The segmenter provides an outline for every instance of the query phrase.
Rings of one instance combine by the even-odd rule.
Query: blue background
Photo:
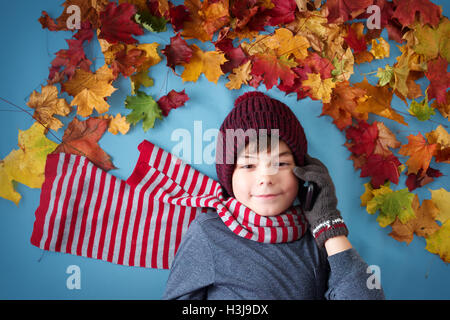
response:
[[[348,151],[344,145],[346,137],[332,123],[329,116],[319,117],[323,103],[306,99],[297,102],[295,94],[287,96],[274,87],[268,93],[291,107],[304,127],[309,145],[309,153],[323,161],[328,167],[337,189],[338,206],[350,230],[349,239],[368,264],[380,266],[382,285],[388,299],[450,299],[450,268],[438,256],[425,250],[425,238],[415,237],[409,246],[388,236],[391,227],[381,228],[375,220],[377,215],[369,215],[360,204],[360,197],[369,178],[359,178],[360,171],[355,171]],[[0,299],[160,299],[170,271],[121,266],[98,260],[71,255],[44,251],[30,244],[35,211],[39,203],[40,190],[17,184],[15,189],[23,196],[18,206],[0,197]],[[163,121],[157,120],[154,128],[145,133],[140,123],[125,135],[105,133],[99,144],[111,156],[117,169],[109,172],[124,180],[130,175],[138,156],[137,146],[144,138],[170,151],[178,142],[170,139],[174,129],[185,128],[193,134],[194,121],[202,121],[203,132],[212,128],[218,129],[237,96],[254,88],[247,86],[239,90],[229,90],[224,86],[228,80],[222,75],[216,86],[202,75],[198,81],[185,83],[171,72],[163,55],[163,61],[150,69],[150,74],[155,80],[155,85],[144,90],[156,99],[174,89],[178,91],[185,89],[190,98],[185,106],[172,111]],[[62,13],[61,1],[42,0],[38,1],[17,0],[1,4],[0,25],[2,44],[0,52],[0,96],[32,112],[26,105],[31,92],[46,84],[50,64],[58,50],[68,48],[65,39],[71,38],[73,32],[51,32],[42,29],[38,19],[45,9],[53,19]],[[18,130],[27,130],[34,121],[30,116],[1,101],[0,112],[1,160],[17,147]],[[409,128],[387,119],[371,115],[369,121],[381,120],[394,132],[402,143],[406,143],[408,134],[425,133],[435,129],[439,123],[448,124],[447,120],[438,113],[429,121],[422,123],[413,117],[405,115]],[[126,115],[131,111],[124,108],[124,99],[131,93],[129,79],[122,77],[113,84],[118,89],[108,100],[111,106],[109,113]],[[375,60],[370,64],[355,65],[355,72],[350,82],[361,82],[363,74],[392,63],[400,53],[395,42],[391,41],[391,56],[383,60]],[[431,166],[442,171],[445,175],[425,187],[415,191],[421,200],[432,198],[428,188],[450,190],[449,166],[432,162]],[[141,43],[159,42],[162,50],[174,34],[168,24],[168,31],[157,34],[146,33],[138,38]],[[68,290],[66,268],[71,265],[78,265],[81,271],[81,290]],[[86,49],[89,60],[95,59],[93,69],[99,68],[105,62],[95,37]],[[213,178],[217,178],[214,164],[191,164],[197,169]],[[395,96],[391,105],[397,110],[407,113],[407,106]],[[67,118],[60,118],[66,125],[55,134],[60,138],[76,111],[73,111]],[[449,8],[445,0],[433,1],[443,7],[444,15],[449,16]],[[212,44],[188,40],[204,49],[213,50]],[[405,174],[398,185],[391,185],[396,190],[404,188]],[[424,91],[429,82],[424,78],[419,81]],[[375,85],[377,78],[368,76],[370,82]],[[387,40],[387,34],[385,29],[382,35]],[[407,158],[399,157],[404,164]],[[64,98],[72,99],[66,93]],[[266,91],[263,85],[259,90]],[[210,143],[205,141],[203,147]]]

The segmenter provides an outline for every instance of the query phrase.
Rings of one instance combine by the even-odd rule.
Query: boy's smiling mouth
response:
[[[265,194],[257,195],[253,195],[253,197],[260,199],[265,199],[265,200],[277,198],[276,197],[282,194],[280,193],[272,193],[270,194]]]

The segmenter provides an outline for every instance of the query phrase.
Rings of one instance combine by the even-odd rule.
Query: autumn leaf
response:
[[[308,55],[309,42],[306,38],[300,35],[295,35],[289,30],[285,28],[279,28],[275,30],[274,37],[276,37],[280,45],[276,49],[276,55],[279,57],[285,55],[289,56],[292,55],[297,59],[305,59]]]
[[[358,100],[365,95],[365,90],[351,86],[348,81],[341,81],[343,82],[338,82],[332,92],[329,103],[324,103],[321,115],[329,115],[334,119],[333,122],[340,131],[352,124],[352,119],[363,120],[367,120],[367,114],[357,112],[356,109]]]
[[[391,154],[386,156],[378,154],[370,154],[367,158],[366,162],[361,168],[360,177],[371,177],[371,183],[374,188],[378,188],[382,185],[388,180],[398,185],[400,172],[399,171],[400,162],[395,155]]]
[[[397,19],[403,26],[409,26],[415,22],[416,14],[418,14],[419,18],[419,22],[423,25],[428,23],[433,26],[436,26],[439,22],[442,13],[442,9],[437,5],[428,0],[393,0],[396,7],[392,17]]]
[[[429,61],[427,65],[428,68],[425,74],[430,82],[428,89],[428,99],[431,100],[435,98],[438,104],[444,104],[446,101],[446,94],[447,90],[450,86],[450,75],[447,71],[448,64],[446,60],[440,57],[439,58]]]
[[[427,24],[425,25],[418,24],[412,27],[415,29],[414,35],[417,40],[413,45],[413,49],[416,53],[424,55],[429,61],[436,58],[440,55],[448,61],[450,61],[450,44],[448,40],[450,37],[450,21],[446,17],[442,19],[437,27],[433,27]]]
[[[443,175],[440,171],[430,167],[425,171],[422,170],[424,169],[420,169],[417,174],[414,173],[408,174],[408,178],[405,182],[405,184],[410,192],[416,189],[434,181],[434,179]]]
[[[84,121],[80,121],[75,117],[69,124],[63,135],[62,142],[52,153],[54,154],[59,153],[66,153],[84,156],[86,157],[97,166],[103,170],[108,171],[111,169],[116,169],[112,162],[110,157],[98,144],[98,142],[108,127],[109,119],[94,118],[90,117]]]
[[[370,125],[364,121],[359,121],[357,126],[349,127],[346,131],[346,139],[352,141],[351,147],[349,149],[353,154],[360,155],[364,154],[368,156],[368,155],[372,154],[375,148],[375,143],[378,137],[378,128],[376,122]]]
[[[331,78],[326,79],[322,81],[320,74],[314,73],[307,73],[308,79],[303,81],[302,84],[304,86],[310,87],[311,89],[312,98],[316,100],[321,100],[325,103],[329,103],[331,100],[331,94],[333,89],[336,85]]]
[[[435,162],[443,162],[450,163],[450,135],[441,124],[436,129],[426,134],[426,138],[429,144],[437,144],[435,155]]]
[[[228,75],[229,82],[224,85],[230,90],[235,89],[240,89],[243,84],[248,84],[248,81],[250,81],[252,77],[250,73],[251,71],[251,62],[249,59],[247,62],[238,67],[233,69],[233,72]]]
[[[362,52],[366,51],[367,47],[367,45],[365,37],[363,33],[364,25],[361,23],[353,23],[352,25],[348,25],[347,28],[347,35],[344,39],[348,45],[349,47],[353,49],[355,55],[361,52]]]
[[[157,103],[152,97],[143,92],[138,91],[135,96],[127,96],[125,103],[125,108],[134,110],[126,116],[128,122],[134,125],[142,120],[143,124],[143,129],[145,133],[149,128],[153,128],[156,118],[162,120],[162,112]]]
[[[130,127],[130,123],[127,122],[125,117],[119,113],[115,116],[106,114],[98,118],[102,119],[106,119],[109,120],[108,129],[109,132],[115,135],[119,132],[124,135],[125,134],[129,131]]]
[[[428,144],[428,143],[420,132],[415,136],[411,134],[408,137],[408,144],[402,146],[399,151],[399,154],[406,156],[410,156],[406,163],[408,167],[408,174],[413,173],[417,173],[420,169],[427,170],[429,166],[432,157],[437,147],[437,144]]]
[[[52,60],[48,78],[50,81],[54,81],[57,76],[58,75],[64,79],[66,76],[69,80],[72,78],[74,73],[77,67],[89,72],[92,62],[86,58],[85,54],[82,40],[67,39],[66,41],[69,45],[69,49],[62,49],[55,53],[56,56],[53,61]]]
[[[130,76],[136,72],[140,66],[144,63],[145,59],[145,55],[146,55],[144,51],[139,49],[133,49],[127,50],[127,48],[123,48],[121,51],[117,52],[114,59],[111,64],[111,68],[116,79],[120,73],[125,77]]]
[[[109,2],[104,11],[100,12],[100,20],[101,22],[100,33],[98,37],[106,40],[112,44],[120,42],[131,44],[138,41],[131,35],[141,35],[144,33],[142,28],[134,21],[133,17],[136,12],[135,6],[128,3],[122,3],[118,5],[113,2]]]
[[[204,52],[196,45],[194,44],[190,46],[192,50],[192,56],[189,62],[182,65],[186,67],[180,77],[185,81],[197,81],[202,72],[208,80],[212,82],[217,83],[218,79],[223,73],[220,67],[226,60],[223,53],[220,53],[216,51],[210,51]]]
[[[387,156],[393,153],[389,150],[390,148],[395,149],[400,147],[401,143],[397,140],[395,135],[381,122],[376,122],[378,130],[378,137],[375,143],[374,155],[376,154]]]
[[[441,258],[446,263],[450,262],[450,220],[447,220],[441,227],[441,228],[426,239],[426,245],[425,249],[432,253],[438,254]]]
[[[428,103],[428,99],[427,94],[424,99],[420,102],[415,101],[415,100],[412,101],[409,109],[408,110],[410,114],[414,116],[420,121],[425,121],[429,120],[432,115],[436,115],[434,109],[430,107]]]
[[[141,86],[148,87],[153,86],[154,84],[153,78],[150,77],[148,73],[150,71],[146,70],[141,71],[130,76],[131,84],[131,94],[133,95],[139,90]]]
[[[280,79],[282,83],[288,86],[293,84],[294,80],[294,74],[291,69],[292,65],[289,64],[289,62],[282,59],[278,59],[276,56],[268,54],[255,54],[253,57],[253,65],[252,69],[251,74],[255,76],[259,76],[263,77],[263,81],[265,85],[267,90],[271,89],[275,85],[278,83],[278,79]]]
[[[440,112],[442,116],[448,120],[450,119],[449,117],[450,113],[450,91],[447,91],[446,95],[446,99],[444,103],[439,103],[435,100],[431,105],[431,107],[436,109]]]
[[[12,181],[18,182],[32,188],[40,188],[44,180],[44,174],[47,155],[57,148],[57,144],[45,137],[45,128],[37,122],[35,122],[25,131],[19,130],[18,139],[18,143],[19,149],[13,150],[0,162],[0,196],[12,201],[18,205],[21,198],[20,194],[15,191]]]
[[[379,67],[375,76],[379,78],[379,80],[378,85],[382,87],[391,82],[391,80],[393,76],[393,69],[390,65],[386,65],[384,69]]]
[[[366,8],[372,4],[374,0],[363,0],[359,1],[345,0],[329,0],[326,2],[326,6],[329,12],[328,17],[328,23],[341,23],[353,19],[357,16],[366,11]]]
[[[406,189],[404,189],[393,191],[388,187],[382,186],[378,189],[372,190],[374,197],[368,201],[366,209],[370,214],[375,214],[379,209],[379,214],[376,220],[382,228],[392,224],[397,217],[401,223],[406,223],[415,217],[415,213],[412,207],[412,202],[415,195],[411,193]]]
[[[274,6],[268,13],[270,17],[271,17],[269,21],[269,25],[274,26],[291,22],[295,19],[295,13],[297,6],[294,0],[271,0]]]
[[[362,113],[373,113],[393,120],[405,125],[407,125],[403,117],[392,109],[390,105],[391,104],[393,93],[385,86],[382,87],[378,86],[374,86],[369,83],[365,77],[362,82],[353,84],[356,87],[365,90],[368,97],[368,99],[359,101],[356,111]]]
[[[439,210],[439,214],[437,215],[436,220],[438,220],[443,223],[450,221],[450,192],[447,191],[443,188],[441,188],[437,190],[433,190],[429,189],[430,193],[431,191],[431,196],[432,200]]]
[[[33,91],[29,98],[27,105],[31,108],[36,110],[33,116],[34,119],[51,129],[56,131],[63,126],[63,123],[58,119],[53,116],[55,115],[66,116],[71,112],[71,108],[64,98],[58,98],[58,90],[56,86],[52,85],[45,86],[41,86],[41,93]],[[47,128],[46,132],[49,130]]]
[[[177,33],[175,36],[170,38],[170,44],[165,47],[161,52],[166,56],[167,60],[167,66],[171,68],[175,74],[175,66],[184,64],[189,63],[193,53],[193,51],[188,45],[186,41],[181,37],[180,33]]]
[[[167,117],[170,111],[170,110],[175,109],[179,107],[184,106],[185,102],[189,100],[188,96],[185,92],[185,90],[178,92],[174,90],[171,90],[168,94],[160,98],[157,102],[158,105],[162,112],[163,116]]]
[[[135,15],[134,17],[136,22],[145,29],[151,32],[162,32],[167,30],[167,29],[166,25],[168,21],[163,17],[158,17],[151,14],[147,11],[138,11]]]
[[[355,60],[354,61],[354,56],[350,48],[346,48],[348,49],[344,52],[342,56],[332,58],[332,63],[335,68],[332,72],[332,75],[336,81],[342,81],[349,80],[351,76],[354,72],[354,68],[353,68]]]
[[[191,20],[190,15],[186,7],[187,6],[182,5],[174,6],[172,5],[169,10],[170,20],[171,23],[175,32],[179,32],[183,27],[185,22]]]
[[[439,210],[434,204],[432,200],[424,200],[421,205],[418,197],[416,193],[411,205],[415,213],[415,217],[404,224],[397,217],[391,225],[392,231],[389,235],[398,241],[403,241],[409,244],[413,239],[413,233],[418,236],[427,238],[439,229],[441,227],[434,221],[439,211]]]
[[[390,47],[388,42],[381,37],[380,38],[374,39],[371,40],[371,49],[369,50],[373,55],[375,59],[383,59],[390,56]]]

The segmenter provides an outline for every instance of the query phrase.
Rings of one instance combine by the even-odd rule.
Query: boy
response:
[[[325,166],[319,161],[308,156],[306,140],[303,129],[294,114],[286,105],[259,92],[251,92],[243,95],[236,100],[234,108],[226,118],[220,129],[221,134],[230,129],[277,130],[278,152],[270,152],[272,148],[263,149],[265,145],[257,139],[248,139],[243,142],[223,143],[218,139],[216,160],[232,153],[233,163],[216,162],[217,175],[227,197],[233,197],[241,204],[256,213],[254,220],[270,222],[267,230],[275,231],[269,227],[274,221],[286,219],[284,213],[295,207],[299,189],[299,180],[315,182],[320,191],[311,210],[304,212],[310,232],[299,232],[297,237],[282,237],[275,230],[276,243],[245,238],[236,234],[223,222],[213,210],[199,216],[192,222],[179,247],[173,263],[163,298],[168,299],[346,299],[384,299],[383,289],[367,289],[367,265],[353,248],[347,238],[348,231],[339,213],[333,184]],[[248,216],[241,219],[244,223],[249,220]],[[254,146],[263,144],[256,152]],[[301,216],[297,221],[303,226]]]

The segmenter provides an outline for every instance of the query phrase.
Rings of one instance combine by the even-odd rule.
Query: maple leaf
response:
[[[341,23],[346,21],[351,20],[365,11],[368,6],[372,5],[373,0],[363,0],[359,1],[345,0],[329,0],[326,2],[326,6],[328,9],[329,13],[327,17],[329,23]]]
[[[378,68],[376,75],[379,79],[378,85],[380,86],[384,86],[389,83],[390,83],[393,76],[393,69],[390,65],[386,65],[384,69],[380,68]]]
[[[138,91],[135,96],[127,96],[125,102],[125,108],[134,110],[126,116],[128,122],[134,125],[142,120],[143,122],[143,129],[145,133],[149,128],[153,128],[156,118],[162,120],[162,112],[157,103],[152,96],[148,95],[144,92]]]
[[[300,35],[295,35],[289,30],[285,28],[278,28],[275,32],[273,37],[277,39],[279,43],[278,47],[276,49],[276,55],[280,57],[280,56],[287,55],[288,57],[291,55],[298,59],[305,59],[308,55],[309,42],[306,38]]]
[[[151,32],[162,32],[167,30],[167,29],[166,25],[168,21],[164,18],[162,17],[158,17],[151,14],[147,11],[139,11],[135,14],[134,18],[137,23],[145,29]]]
[[[125,134],[129,131],[130,127],[130,123],[127,122],[125,117],[119,113],[115,116],[106,114],[98,118],[102,119],[106,119],[109,120],[108,128],[108,132],[109,132],[115,135],[119,132],[124,135]]]
[[[397,157],[392,154],[385,156],[378,154],[372,154],[367,157],[366,163],[361,167],[360,177],[371,177],[371,183],[374,188],[378,188],[385,183],[386,179],[398,185],[399,179],[399,167],[401,164]]]
[[[413,173],[418,173],[419,169],[427,170],[429,166],[432,157],[437,147],[437,144],[428,144],[423,136],[419,131],[419,134],[415,136],[411,134],[407,137],[408,139],[408,144],[402,146],[399,151],[399,154],[410,157],[406,163],[408,167],[408,174]]]
[[[131,84],[131,92],[133,96],[138,90],[139,90],[141,86],[149,87],[154,85],[153,77],[152,79],[148,74],[148,70],[144,70],[144,71],[139,72],[130,76]]]
[[[376,123],[378,130],[378,137],[375,143],[374,155],[375,154],[379,154],[385,156],[392,154],[392,152],[388,149],[391,148],[395,149],[400,147],[401,143],[397,140],[395,135],[381,122],[376,122]]]
[[[409,191],[412,191],[427,184],[433,182],[435,177],[436,178],[442,176],[442,173],[438,170],[437,170],[430,167],[424,173],[423,169],[420,169],[417,174],[414,173],[408,174],[408,178],[406,179],[405,184],[408,188]]]
[[[100,29],[100,33],[98,37],[106,40],[112,44],[120,42],[130,44],[135,43],[138,41],[131,36],[133,35],[141,35],[144,33],[142,28],[132,19],[136,11],[134,5],[127,3],[122,3],[118,5],[111,1],[106,8],[100,14],[101,25]]]
[[[417,12],[419,16],[419,20],[422,25],[428,23],[433,26],[435,26],[439,23],[442,13],[442,9],[438,6],[428,0],[393,0],[396,7],[392,17],[397,19],[403,26],[409,26],[415,22]]]
[[[12,201],[17,205],[21,198],[20,194],[14,190],[13,180],[32,188],[40,188],[44,180],[45,165],[47,154],[51,153],[58,145],[45,137],[45,128],[37,122],[33,122],[29,129],[23,131],[19,129],[18,140],[19,149],[12,150],[4,159],[0,161],[0,196]]]
[[[270,0],[275,6],[269,10],[268,14],[271,18],[269,20],[269,25],[274,26],[291,22],[295,19],[295,12],[297,8],[296,2],[293,0]]]
[[[145,55],[146,55],[144,51],[139,49],[134,49],[128,50],[126,48],[116,53],[115,60],[111,64],[111,68],[116,79],[120,73],[125,77],[130,76],[138,70],[139,66],[143,64],[145,60]]]
[[[252,77],[250,73],[251,71],[251,62],[249,59],[247,62],[236,68],[234,68],[232,73],[228,76],[229,80],[229,82],[225,85],[228,89],[232,90],[233,89],[240,89],[243,83],[244,84],[248,84],[248,81],[250,81]]]
[[[337,82],[335,89],[333,89],[329,103],[324,103],[323,105],[322,112],[320,116],[327,115],[331,116],[334,119],[333,122],[340,131],[352,124],[352,119],[354,118],[358,120],[367,120],[367,114],[356,112],[357,102],[360,98],[364,96],[365,92],[363,89],[352,87],[348,81]]]
[[[90,117],[84,121],[80,121],[75,117],[69,124],[63,135],[62,142],[51,154],[66,153],[84,156],[86,157],[97,166],[103,170],[108,171],[111,169],[117,169],[113,164],[110,157],[98,144],[98,142],[108,127],[109,119],[94,118]]]
[[[358,53],[366,51],[367,47],[366,41],[365,37],[363,33],[364,25],[361,23],[354,23],[350,26],[349,24],[347,27],[347,36],[343,38],[349,46],[351,48],[354,50],[354,54],[358,54]]]
[[[450,91],[447,91],[446,96],[446,101],[443,103],[439,103],[435,100],[431,105],[432,108],[438,109],[438,110],[445,119],[446,117],[448,121],[450,113]]]
[[[410,114],[414,116],[420,121],[425,121],[429,120],[432,115],[435,115],[435,110],[430,107],[428,103],[428,99],[427,94],[424,99],[420,102],[418,102],[414,100],[412,101],[409,109],[408,110]]]
[[[428,60],[435,59],[440,55],[450,62],[450,44],[448,40],[450,37],[450,21],[446,18],[442,18],[438,26],[434,28],[428,25],[423,25],[417,24],[413,27],[415,32],[414,31],[414,35],[417,39],[413,46],[413,48],[416,53],[424,55]]]
[[[212,40],[214,33],[228,23],[230,19],[229,12],[229,2],[226,0],[222,0],[210,1],[206,0],[202,2],[199,0],[185,0],[185,5],[190,14],[190,20],[185,21],[183,27],[182,36],[188,39],[197,39],[201,41],[208,41]]]
[[[187,6],[181,5],[175,6],[171,5],[169,11],[170,17],[170,21],[172,25],[175,32],[178,32],[182,29],[185,22],[190,20],[190,16],[189,12],[186,7]]]
[[[433,190],[429,189],[433,203],[436,205],[439,210],[439,214],[437,215],[436,220],[438,220],[443,223],[447,222],[445,221],[450,221],[450,192],[447,191],[443,188],[441,188],[437,190]]]
[[[429,144],[437,144],[435,155],[435,162],[443,162],[450,163],[450,134],[446,131],[442,125],[439,125],[436,129],[428,133],[426,133],[426,137]]]
[[[163,116],[167,117],[170,111],[170,110],[175,109],[179,107],[184,106],[185,102],[189,100],[189,96],[185,93],[185,89],[180,92],[174,91],[176,90],[171,90],[168,94],[160,98],[157,102],[157,103],[160,108],[162,112]]]
[[[175,66],[178,65],[189,63],[193,53],[193,51],[188,45],[186,41],[181,37],[180,33],[177,33],[176,35],[170,38],[170,44],[165,47],[161,52],[166,56],[167,60],[167,64],[173,71],[175,74]]]
[[[192,49],[192,56],[189,62],[182,65],[186,67],[180,77],[185,81],[197,81],[202,72],[205,76],[209,81],[216,83],[220,77],[223,73],[220,66],[226,61],[224,54],[216,51],[210,51],[204,52],[196,45],[194,44],[189,47]]]
[[[248,61],[249,59],[240,45],[235,48],[232,43],[232,39],[228,38],[224,38],[215,42],[215,48],[223,52],[225,57],[228,61],[221,65],[222,72],[225,73],[231,72],[236,68]]]
[[[331,96],[332,90],[336,85],[331,78],[326,79],[322,81],[320,74],[314,73],[307,73],[308,79],[303,81],[302,84],[304,86],[311,87],[311,95],[313,99],[317,100],[321,100],[325,103],[329,103],[331,100]]]
[[[341,55],[343,56],[335,57],[332,59],[332,63],[335,68],[336,69],[332,70],[332,75],[336,81],[340,81],[349,80],[351,76],[354,72],[353,70],[354,62],[354,57],[352,52],[350,48],[346,48],[348,49]]]
[[[346,140],[353,140],[353,143],[349,150],[356,155],[360,155],[364,154],[368,156],[373,153],[375,147],[375,143],[378,137],[378,128],[376,122],[370,125],[365,121],[359,121],[357,127],[349,127],[346,131]]]
[[[324,58],[319,55],[315,52],[314,52],[310,54],[303,60],[300,61],[305,65],[309,67],[310,71],[309,73],[318,73],[321,75],[321,79],[325,79],[330,78],[332,77],[332,73],[335,68],[331,62],[326,58]]]
[[[431,100],[435,97],[438,104],[443,104],[446,102],[446,94],[447,90],[450,86],[450,73],[447,72],[447,68],[448,64],[446,60],[440,57],[439,58],[429,61],[427,65],[428,69],[425,74],[430,82],[428,89],[428,99]]]
[[[432,200],[424,200],[420,206],[419,196],[415,195],[411,205],[415,213],[415,217],[404,224],[397,218],[395,220],[391,225],[393,231],[388,235],[399,241],[403,241],[409,244],[413,239],[413,233],[418,236],[427,238],[439,229],[439,225],[435,221],[435,219],[439,210],[434,204]]]
[[[51,129],[56,131],[63,126],[63,123],[58,119],[53,116],[56,115],[66,116],[71,112],[71,108],[64,98],[58,98],[58,90],[56,86],[52,85],[48,85],[46,86],[41,86],[41,93],[33,91],[28,100],[27,105],[31,108],[35,109],[35,112],[33,116],[37,121]],[[46,132],[49,130],[47,128]]]
[[[388,42],[381,37],[380,38],[374,39],[371,40],[371,49],[369,50],[373,55],[375,59],[383,59],[390,56],[390,47]]]
[[[443,261],[447,263],[450,262],[450,241],[447,239],[450,239],[450,220],[448,220],[439,229],[426,239],[426,245],[425,249],[432,253],[438,254]]]
[[[362,113],[373,113],[393,120],[405,125],[409,125],[405,122],[403,117],[392,109],[390,105],[392,100],[393,93],[385,85],[384,87],[374,86],[369,83],[365,77],[362,82],[353,84],[356,87],[365,90],[368,97],[368,99],[359,101],[356,111]]]
[[[267,89],[268,90],[278,83],[279,78],[284,84],[288,86],[293,84],[294,78],[294,74],[291,69],[291,65],[273,55],[269,54],[256,54],[252,57],[253,59],[253,66],[251,74],[255,76],[263,76],[263,81]]]
[[[90,71],[90,66],[92,62],[86,58],[83,46],[83,40],[78,40],[68,39],[65,41],[69,44],[69,49],[62,49],[55,53],[56,56],[51,63],[51,67],[49,73],[48,79],[54,81],[56,74],[60,73],[63,78],[66,76],[71,79],[75,71],[75,69],[79,67],[86,71]],[[64,69],[61,71],[62,66]]]
[[[310,88],[302,85],[302,82],[308,78],[307,74],[312,72],[309,66],[305,65],[300,65],[291,69],[294,73],[294,81],[292,85],[288,86],[284,83],[280,83],[277,87],[282,91],[289,93],[293,92],[297,93],[297,99],[299,100],[304,98],[310,95]],[[253,81],[253,77],[251,81]]]

